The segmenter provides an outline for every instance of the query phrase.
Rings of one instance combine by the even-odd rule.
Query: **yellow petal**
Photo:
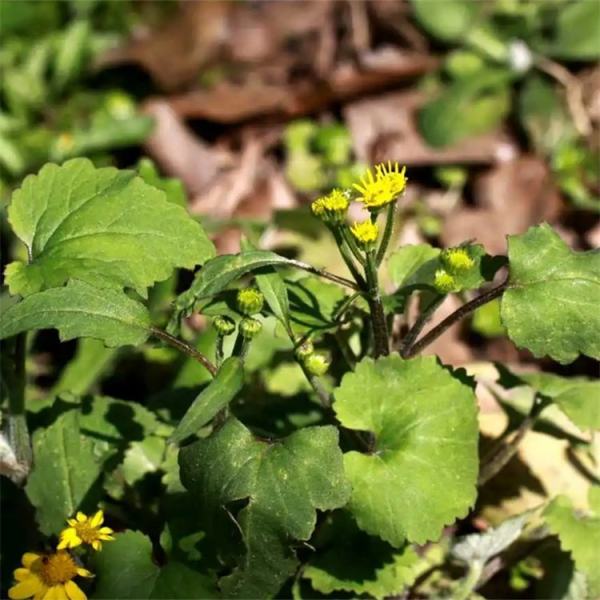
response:
[[[114,532],[115,531],[108,527],[101,527],[99,530],[99,534],[104,535],[110,535],[114,533]]]
[[[31,597],[42,590],[41,589],[46,587],[37,576],[33,575],[8,589],[8,595],[11,600],[23,600]]]
[[[102,510],[98,510],[94,516],[92,518],[90,523],[91,527],[98,527],[103,523],[104,519],[104,515]]]
[[[101,542],[97,540],[93,540],[91,544],[94,550],[99,551],[101,550]]]
[[[67,518],[67,522],[71,527],[75,527],[76,523],[77,525],[77,520],[72,518],[68,519]]]
[[[16,568],[13,573],[14,579],[18,581],[22,581],[31,576],[32,575],[30,570],[25,568]]]
[[[49,588],[49,589],[44,597],[44,600],[68,600],[63,584],[59,584]]]
[[[85,594],[77,585],[77,584],[72,581],[69,581],[64,584],[66,594],[69,600],[87,600],[87,596]]]
[[[76,515],[76,518],[78,522],[82,523],[86,521],[87,520],[87,516],[83,513],[79,511],[78,511]]]
[[[24,567],[29,568],[34,562],[40,558],[40,554],[29,552],[26,553],[22,555],[22,563]]]
[[[94,574],[92,573],[88,570],[84,568],[80,567],[77,568],[77,573],[79,576],[86,577],[94,577]]]

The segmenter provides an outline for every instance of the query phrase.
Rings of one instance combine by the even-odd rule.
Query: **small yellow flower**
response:
[[[81,512],[77,513],[75,518],[66,520],[69,526],[60,533],[60,539],[57,548],[59,550],[66,548],[73,548],[82,544],[87,544],[91,545],[93,549],[99,551],[102,546],[101,541],[114,541],[113,530],[107,527],[101,527],[104,520],[103,510],[99,510],[92,517],[88,517]]]
[[[456,290],[456,282],[453,276],[443,269],[439,269],[435,272],[434,279],[434,286],[437,291],[442,294],[447,294]]]
[[[324,354],[315,352],[306,357],[303,361],[303,363],[307,371],[312,375],[321,376],[325,374],[328,370],[330,365],[330,361]]]
[[[349,204],[346,194],[341,189],[334,189],[331,193],[316,200],[311,204],[311,209],[314,215],[328,222],[341,222],[346,214]]]
[[[444,265],[449,271],[457,273],[467,271],[475,265],[475,261],[471,257],[468,252],[464,247],[460,247],[456,248],[452,248],[445,250],[441,253],[441,259]]]
[[[400,170],[399,164],[390,162],[386,165],[381,163],[375,167],[374,171],[369,169],[360,179],[360,183],[354,184],[354,188],[360,193],[358,200],[363,203],[367,209],[376,210],[396,200],[399,194],[403,192],[406,186],[405,167]]]
[[[245,315],[249,316],[258,313],[262,310],[264,303],[264,295],[257,289],[252,287],[240,289],[237,294],[237,302],[239,310]]]
[[[373,223],[369,220],[355,224],[350,229],[352,234],[361,246],[366,247],[373,246],[378,237],[379,229],[377,224]]]
[[[11,600],[23,600],[30,598],[37,600],[86,600],[86,595],[73,580],[76,576],[87,577],[93,577],[92,573],[85,569],[78,566],[73,558],[68,552],[60,550],[51,554],[24,553],[22,557],[22,566],[14,571],[14,578],[16,582],[8,591],[8,595]]]

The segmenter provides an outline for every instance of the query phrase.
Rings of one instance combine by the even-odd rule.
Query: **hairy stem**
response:
[[[367,260],[366,271],[368,291],[368,302],[371,315],[374,344],[374,354],[375,358],[389,354],[389,341],[386,321],[380,294],[376,262],[374,251],[367,252]]]
[[[497,474],[511,459],[516,453],[520,444],[526,435],[533,427],[542,410],[550,403],[550,402],[536,395],[529,413],[521,423],[519,427],[510,441],[502,443],[499,447],[494,449],[483,458],[478,483],[479,487],[483,485]]]
[[[507,281],[488,291],[465,304],[448,316],[419,340],[406,350],[403,358],[409,358],[419,353],[430,344],[444,333],[451,326],[481,306],[501,296],[507,288]]]
[[[345,241],[343,233],[336,226],[332,226],[330,229],[334,237],[340,253],[352,276],[359,286],[364,284],[364,280],[362,276],[359,272],[355,264],[351,254]]]
[[[293,266],[302,270],[345,286],[355,290],[359,289],[359,286],[353,281],[346,278],[342,277],[300,261],[291,259],[288,263]]]
[[[152,335],[156,337],[197,361],[205,367],[214,378],[218,368],[204,355],[199,351],[185,342],[158,328],[152,326],[151,331]]]
[[[392,236],[394,224],[394,219],[396,204],[397,203],[393,202],[387,206],[386,221],[384,231],[377,253],[376,262],[377,266],[381,264],[384,258]]]
[[[445,299],[445,295],[438,295],[432,300],[428,306],[424,308],[411,328],[407,333],[402,341],[399,352],[402,357],[406,358],[410,348],[424,327],[430,320],[437,309]]]
[[[346,225],[342,225],[341,230],[343,238],[352,253],[359,263],[363,266],[366,264],[365,258],[358,246],[350,230]]]

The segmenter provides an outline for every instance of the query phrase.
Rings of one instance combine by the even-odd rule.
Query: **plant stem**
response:
[[[216,366],[218,369],[222,365],[224,358],[224,335],[219,335],[217,336],[215,352]]]
[[[334,225],[329,228],[333,235],[341,255],[347,267],[358,285],[364,285],[364,280],[357,268],[346,244],[342,231]]]
[[[371,315],[374,344],[374,357],[384,356],[389,354],[389,341],[386,321],[380,294],[375,254],[372,250],[367,253],[367,260],[366,271],[368,291],[368,302]]]
[[[376,263],[379,266],[382,262],[385,255],[391,239],[393,231],[396,203],[394,201],[388,205],[386,216],[386,221],[383,235],[377,252]]]
[[[318,276],[350,288],[357,291],[360,287],[355,282],[343,277],[334,274],[327,271],[291,258],[289,262],[290,265]]]
[[[7,434],[10,447],[14,453],[14,463],[10,478],[17,483],[22,483],[29,473],[32,462],[32,453],[26,417],[25,402],[26,374],[25,368],[27,337],[26,332],[16,335],[12,343],[12,352],[4,360],[9,364],[4,364],[4,371],[3,376],[6,382],[8,398],[8,429]]]
[[[173,336],[165,331],[152,326],[150,330],[153,335],[185,354],[197,361],[205,367],[213,377],[216,375],[217,367],[211,363],[211,361],[199,351],[181,340]]]
[[[465,304],[452,313],[405,351],[404,358],[409,358],[419,353],[446,331],[449,327],[481,306],[501,296],[507,288],[507,282],[505,281],[500,285],[488,291]]]
[[[532,429],[537,419],[542,411],[550,402],[542,397],[536,395],[529,413],[525,418],[520,425],[511,441],[503,443],[499,448],[495,448],[484,457],[482,461],[482,466],[478,480],[478,485],[481,486],[491,479],[507,464],[516,453],[520,444],[527,432]]]
[[[466,600],[470,596],[477,586],[483,570],[483,563],[479,560],[473,560],[468,567],[468,572],[452,595],[453,600]]]
[[[363,267],[366,263],[365,258],[358,247],[354,238],[348,227],[344,223],[341,228],[342,235],[346,243],[354,256]]]
[[[361,294],[361,292],[355,292],[346,298],[340,305],[336,310],[332,317],[332,321],[336,322],[340,320],[344,314]]]
[[[437,295],[430,303],[419,315],[412,327],[407,333],[402,341],[399,352],[402,357],[405,358],[410,348],[426,324],[432,317],[434,313],[444,300],[446,295]]]

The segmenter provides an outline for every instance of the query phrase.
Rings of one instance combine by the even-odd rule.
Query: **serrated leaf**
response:
[[[37,329],[57,328],[62,342],[77,337],[89,337],[101,340],[109,347],[124,345],[138,345],[146,341],[150,333],[150,318],[145,306],[130,298],[122,291],[106,289],[99,289],[82,281],[72,280],[65,287],[49,289],[32,295],[13,305],[0,316],[0,340],[22,332]]]
[[[600,548],[600,514],[596,513],[586,517],[579,516],[574,510],[571,500],[565,496],[559,496],[553,500],[543,513],[551,532],[558,535],[562,549],[569,552],[578,570],[586,576],[590,597],[596,597],[600,595],[600,571],[598,567],[598,548]],[[590,496],[596,493],[593,486],[590,490]],[[595,501],[589,503],[595,506]]]
[[[318,548],[313,559],[302,569],[302,576],[310,581],[314,589],[325,594],[342,591],[351,592],[359,595],[366,594],[377,599],[401,595],[408,585],[413,583],[423,567],[422,560],[409,545],[398,551],[380,539],[366,534],[360,530],[345,511],[341,513],[334,513],[332,524],[325,522],[318,533],[330,537],[330,543],[323,548]]]
[[[48,164],[36,175],[27,177],[19,190],[14,193],[8,212],[9,220],[15,233],[27,246],[30,259],[28,264],[12,263],[5,276],[11,293],[25,295],[64,284],[67,279],[76,278],[101,287],[131,287],[143,295],[153,283],[167,278],[176,267],[191,268],[214,256],[215,250],[202,228],[180,207],[168,202],[163,192],[147,184],[132,171],[122,171],[112,168],[96,169],[88,159],[73,159],[60,166]]]
[[[211,578],[195,569],[175,561],[170,561],[162,568],[156,565],[152,557],[152,544],[149,538],[137,530],[115,534],[115,540],[103,546],[103,551],[95,554],[93,558],[93,565],[97,581],[96,588],[92,597],[100,599],[140,600],[147,599],[192,599],[219,598],[218,593]]]
[[[440,248],[435,248],[428,244],[418,244],[416,245],[407,245],[402,247],[390,254],[388,261],[388,271],[392,282],[397,286],[406,285],[410,278],[417,273],[420,267],[439,256],[440,252]]]
[[[342,425],[348,428],[373,432],[376,440],[373,453],[368,455],[353,451],[344,454],[346,473],[354,488],[349,507],[361,528],[399,547],[407,540],[418,543],[438,539],[444,526],[467,514],[475,499],[478,464],[478,432],[476,400],[473,391],[454,377],[431,356],[402,361],[398,355],[375,360],[365,359],[358,364],[354,373],[346,373],[335,393],[334,409]]]
[[[347,501],[349,489],[343,473],[342,456],[338,446],[338,433],[334,427],[311,427],[300,430],[286,438],[273,443],[257,440],[237,419],[230,419],[217,433],[183,448],[180,452],[181,482],[201,503],[199,509],[212,520],[211,515],[221,514],[226,503],[248,499],[248,504],[236,516],[246,549],[233,573],[221,580],[221,589],[227,598],[253,598],[273,596],[295,569],[298,560],[288,546],[292,540],[308,540],[316,522],[316,509],[325,510],[337,508]],[[219,468],[206,468],[218,462]]]
[[[56,534],[65,526],[66,519],[73,516],[80,509],[89,513],[96,509],[96,504],[101,494],[101,488],[97,483],[102,467],[102,460],[94,453],[93,443],[81,433],[78,412],[71,410],[58,417],[50,427],[36,431],[33,436],[33,445],[34,467],[29,477],[25,491],[30,501],[36,508],[36,516],[41,532],[47,535]]]
[[[531,515],[529,513],[525,513],[506,520],[497,527],[479,534],[471,534],[459,539],[452,549],[452,555],[470,565],[474,562],[478,562],[484,564],[492,558],[510,546],[513,542],[517,540]]]
[[[229,357],[220,368],[215,377],[209,384],[196,398],[183,417],[170,439],[172,443],[178,444],[195,433],[212,419],[222,409],[226,407],[242,388],[244,380],[243,361],[237,357]]]
[[[600,360],[600,255],[600,251],[575,252],[569,248],[549,225],[544,224],[530,229],[523,235],[509,236],[508,247],[510,273],[508,287],[502,298],[501,311],[502,320],[512,341],[518,346],[528,348],[537,358],[546,355],[561,363],[571,362],[581,353]]]

